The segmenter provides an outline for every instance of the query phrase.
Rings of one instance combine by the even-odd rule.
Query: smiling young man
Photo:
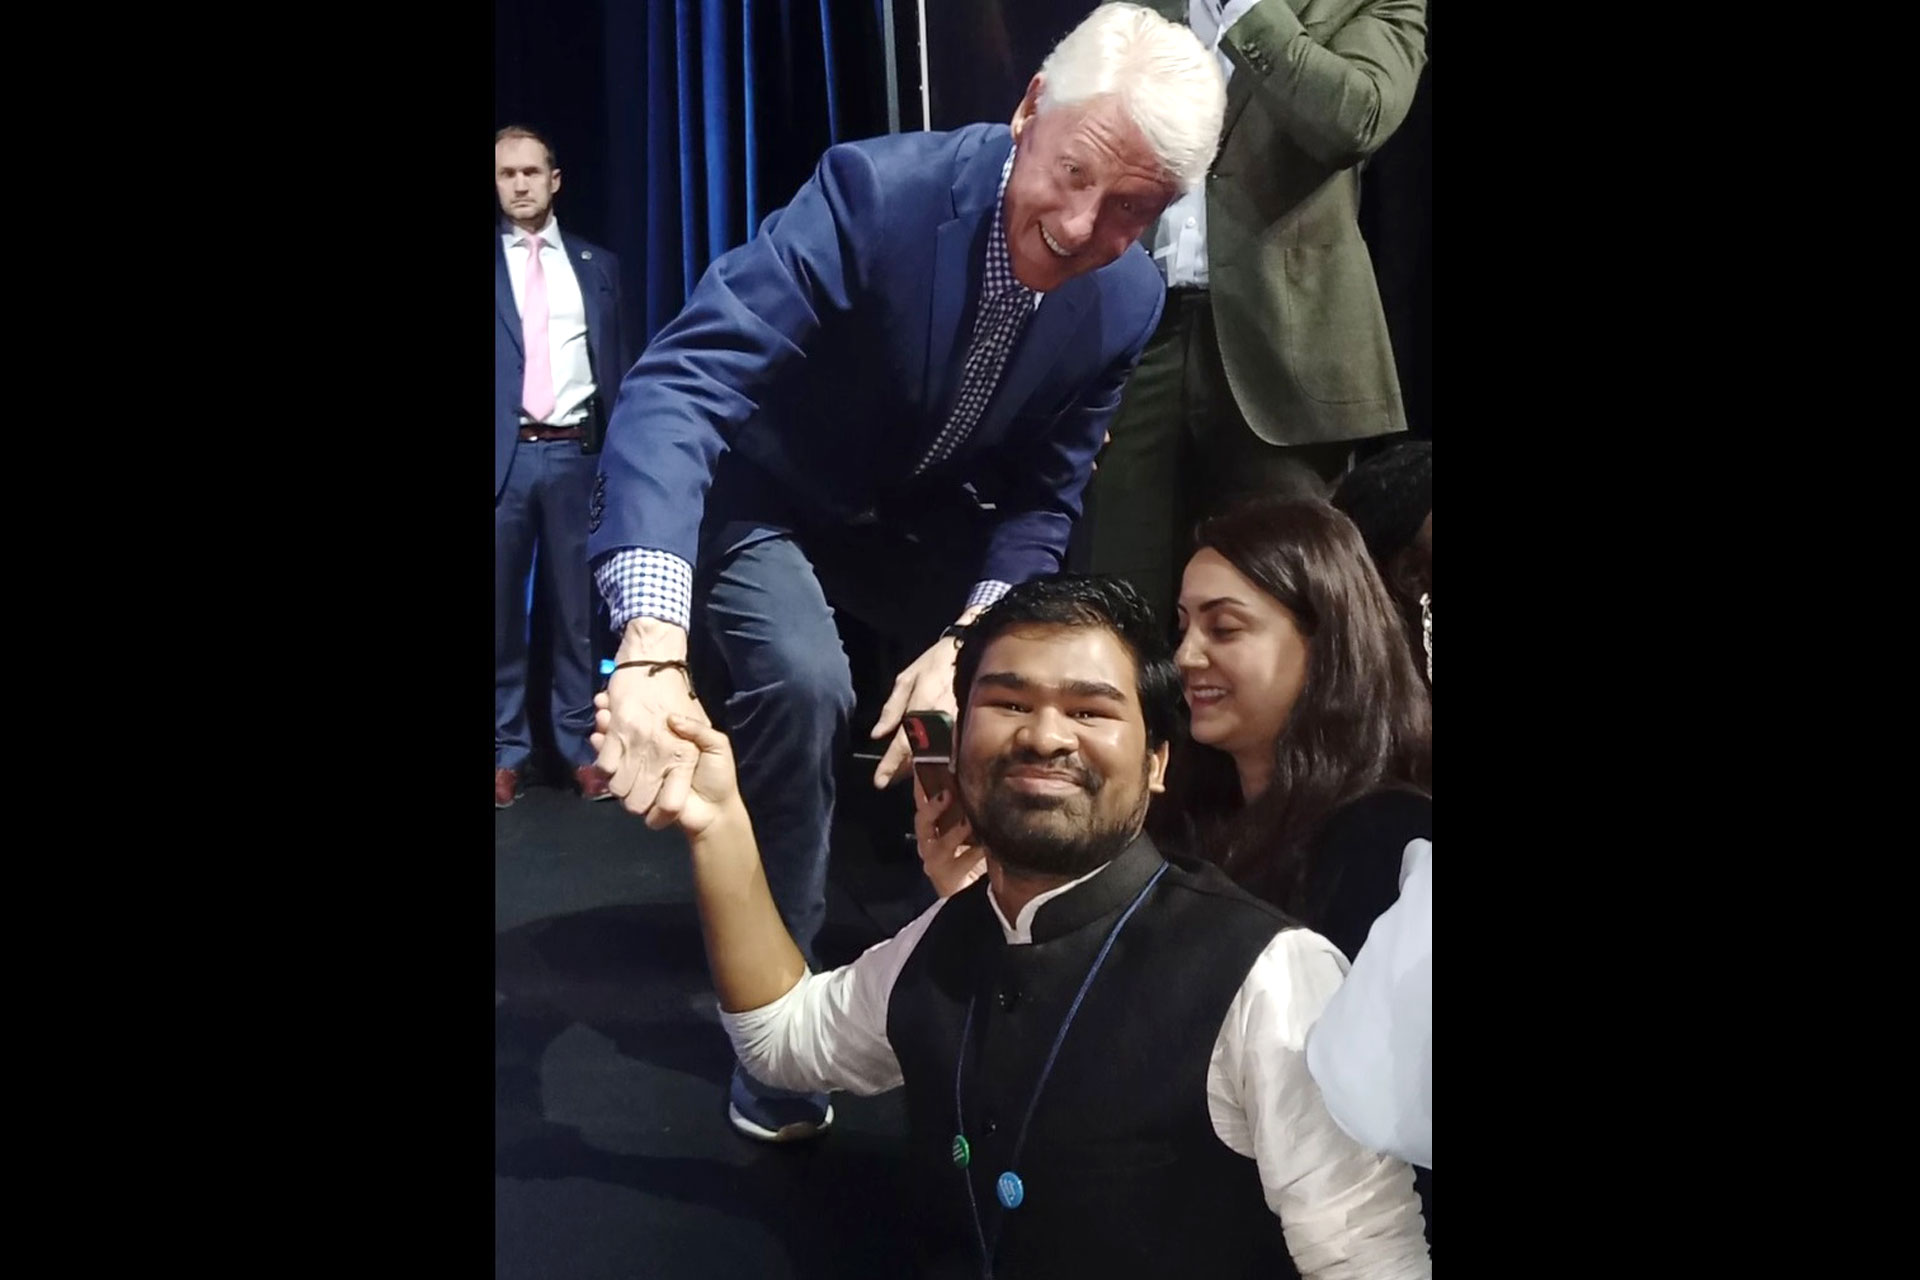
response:
[[[822,922],[837,776],[856,728],[892,741],[873,777],[877,786],[903,776],[908,749],[896,726],[908,708],[953,710],[953,633],[1010,585],[1059,569],[1107,423],[1160,313],[1165,289],[1139,240],[1170,200],[1200,183],[1217,144],[1226,99],[1219,65],[1190,32],[1139,6],[1110,3],[1089,14],[1044,61],[1007,123],[892,135],[833,146],[787,206],[766,216],[753,240],[718,257],[621,384],[594,497],[589,548],[619,641],[602,765],[626,810],[647,816],[669,765],[693,754],[666,726],[669,715],[712,716],[733,738],[742,795],[760,827],[773,898],[804,955]],[[736,1071],[727,1106],[738,1131],[766,1141],[813,1137],[832,1122],[825,1096],[793,1097]],[[854,686],[835,616],[856,618],[907,660],[872,725],[853,725]]]
[[[1168,864],[1141,830],[1150,797],[1161,788],[1178,704],[1178,681],[1158,625],[1138,594],[1117,580],[1050,576],[1013,588],[970,628],[959,654],[955,786],[973,828],[989,848],[987,875],[837,971],[811,974],[773,908],[725,736],[685,716],[670,724],[698,749],[693,762],[670,766],[649,822],[678,822],[689,838],[698,903],[723,1020],[743,1063],[759,1077],[797,1090],[906,1091],[915,1233],[925,1275],[1021,1277],[1346,1277],[1371,1280],[1431,1276],[1410,1169],[1358,1146],[1329,1117],[1304,1062],[1306,1034],[1342,977],[1333,946],[1241,892],[1210,867]]]

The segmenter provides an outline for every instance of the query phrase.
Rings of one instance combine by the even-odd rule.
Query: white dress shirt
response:
[[[1432,1165],[1432,846],[1427,840],[1410,841],[1403,858],[1400,895],[1394,904],[1375,920],[1343,986],[1327,1004],[1308,1041],[1307,1062],[1330,1113],[1342,1129],[1367,1146],[1429,1169]]]
[[[553,425],[575,425],[584,420],[595,389],[589,356],[586,315],[580,286],[562,241],[556,219],[551,217],[537,234],[542,238],[541,262],[545,278],[549,312],[548,333],[556,406],[548,422]],[[516,310],[524,313],[525,285],[529,260],[528,233],[514,225],[502,237]]]
[[[1170,204],[1150,233],[1148,248],[1170,287],[1206,287],[1209,279],[1206,245],[1206,194],[1204,182]],[[1232,0],[1222,8],[1219,0],[1189,0],[1188,25],[1204,47],[1214,50],[1226,79],[1230,80],[1234,69],[1228,56],[1219,49],[1220,36],[1261,0]]]
[[[1330,941],[1306,929],[1289,929],[1278,934],[1257,958],[1227,1013],[1211,1053],[1206,1080],[1208,1111],[1215,1133],[1229,1149],[1255,1160],[1267,1204],[1282,1222],[1288,1248],[1304,1280],[1391,1280],[1432,1275],[1409,1166],[1366,1150],[1332,1121],[1305,1066],[1306,1034],[1341,981],[1346,962]],[[950,899],[941,900],[895,935],[838,970],[805,976],[783,997],[759,1009],[720,1016],[742,1065],[756,1078],[781,1087],[810,1091],[836,1089],[866,1096],[901,1086],[903,1074],[886,1034],[888,1006],[896,978],[934,918]],[[1083,882],[1077,881],[1032,899],[1010,924],[989,892],[990,903],[1010,945],[1031,945],[1030,927],[1040,905]]]

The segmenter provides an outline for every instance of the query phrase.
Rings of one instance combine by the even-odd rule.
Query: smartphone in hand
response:
[[[952,789],[952,750],[953,728],[952,718],[946,712],[931,710],[916,711],[910,710],[903,716],[903,725],[910,744],[912,765],[921,788],[929,798]]]

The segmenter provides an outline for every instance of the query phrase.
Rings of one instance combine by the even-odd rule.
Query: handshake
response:
[[[626,759],[633,762],[642,782],[657,779],[652,801],[643,814],[648,827],[658,830],[674,824],[690,837],[702,835],[723,813],[740,806],[737,774],[729,740],[702,717],[670,710],[660,723],[666,734],[654,733],[644,744],[656,748],[651,760],[646,753],[628,753]],[[611,714],[608,693],[604,690],[595,695],[595,730],[588,741],[596,752],[603,751],[610,730]]]
[[[663,720],[671,745],[659,753],[659,782],[644,819],[652,830],[677,825],[690,839],[703,835],[722,816],[742,808],[735,763],[729,739],[700,716],[669,711]],[[915,838],[925,874],[943,899],[968,886],[985,873],[985,847],[974,842],[971,826],[961,806],[951,769],[914,768]],[[589,741],[596,751],[602,751],[610,731],[611,716],[608,693],[604,690],[595,695],[595,730]],[[924,754],[915,760],[918,766],[932,762]],[[930,796],[925,788],[928,781],[937,788]]]

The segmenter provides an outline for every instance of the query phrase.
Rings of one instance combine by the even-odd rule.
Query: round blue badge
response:
[[[999,1175],[996,1185],[997,1198],[1006,1209],[1018,1208],[1024,1199],[1024,1186],[1018,1175],[1010,1170]]]

